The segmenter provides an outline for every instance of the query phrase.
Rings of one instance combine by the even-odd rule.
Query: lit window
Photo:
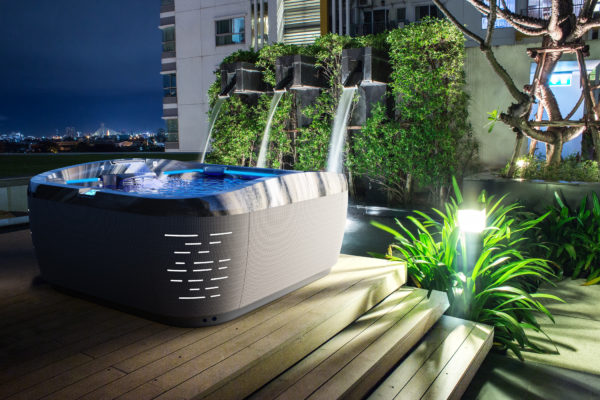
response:
[[[245,43],[244,25],[245,21],[244,17],[235,18],[215,21],[216,37],[216,46],[219,46],[233,44]]]

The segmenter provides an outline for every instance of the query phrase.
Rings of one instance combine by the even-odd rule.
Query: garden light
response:
[[[523,159],[520,159],[516,161],[516,165],[518,168],[522,168],[528,165],[527,161]]]
[[[486,225],[486,212],[485,208],[481,210],[469,209],[464,209],[458,210],[458,225],[462,232],[475,233],[481,233],[485,229]]]

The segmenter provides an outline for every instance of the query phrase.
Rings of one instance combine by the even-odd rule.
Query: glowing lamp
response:
[[[526,166],[528,164],[526,160],[522,159],[520,159],[516,161],[516,165],[518,168],[522,168]]]
[[[474,233],[481,233],[485,229],[486,225],[486,209],[479,210],[471,209],[462,209],[458,211],[458,226],[463,232]]]

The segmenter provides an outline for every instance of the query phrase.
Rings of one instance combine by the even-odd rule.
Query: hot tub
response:
[[[217,324],[237,317],[326,275],[337,260],[342,243],[347,207],[347,184],[344,175],[324,172],[304,172],[224,166],[166,160],[130,159],[95,162],[54,170],[32,177],[28,193],[32,237],[42,277],[52,284],[102,300],[167,323],[185,326],[199,326]]]

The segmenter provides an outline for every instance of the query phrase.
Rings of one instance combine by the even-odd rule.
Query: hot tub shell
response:
[[[249,185],[235,190],[197,197],[164,198],[95,188],[93,183],[82,183],[104,174],[120,174],[148,169],[158,175],[168,173],[195,174],[208,166],[204,164],[151,159],[94,162],[46,172],[31,179],[28,194],[32,237],[42,277],[50,283],[127,308],[167,323],[185,326],[211,325],[232,319],[271,301],[327,274],[339,256],[346,219],[347,185],[343,175],[323,172],[300,172],[221,166],[226,173],[264,176],[253,180]]]

